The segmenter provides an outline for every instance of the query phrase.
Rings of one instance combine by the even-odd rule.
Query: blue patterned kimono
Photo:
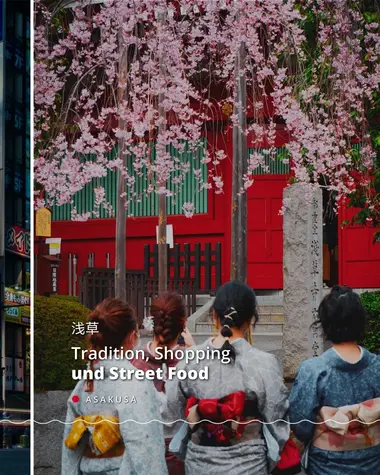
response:
[[[305,418],[316,423],[318,410],[323,406],[338,407],[356,404],[380,397],[380,357],[363,349],[361,360],[352,364],[342,359],[332,347],[319,357],[313,358],[303,362],[300,366],[290,397],[289,417],[293,424]],[[380,474],[380,445],[360,450],[335,451],[325,450],[312,446],[312,441],[315,429],[314,424],[307,422],[303,422],[292,426],[297,438],[310,447],[308,455],[307,473],[311,475],[375,475]]]

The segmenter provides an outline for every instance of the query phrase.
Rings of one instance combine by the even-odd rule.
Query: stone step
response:
[[[282,335],[283,329],[283,324],[276,322],[269,322],[271,321],[263,323],[258,323],[253,330],[253,334],[273,334],[273,333]],[[204,333],[213,334],[213,324],[209,322],[200,322],[196,324],[195,329],[195,333]]]
[[[274,355],[282,365],[282,333],[258,333],[253,336],[253,347],[260,350],[268,352]],[[196,345],[202,344],[213,335],[209,333],[194,333],[193,336]]]
[[[207,303],[210,299],[211,297],[210,295],[198,294],[200,295],[196,295],[196,305],[197,307],[201,307]]]
[[[274,313],[278,313],[282,314],[283,312],[283,306],[281,305],[258,305],[257,310],[260,316],[262,314]]]
[[[258,306],[267,306],[265,305],[272,306],[282,306],[283,304],[283,296],[281,295],[273,295],[271,296],[257,296],[257,300]]]
[[[274,323],[281,324],[284,322],[284,315],[281,313],[259,313],[259,320],[258,324],[270,323]],[[209,314],[209,320],[204,323],[210,323],[211,319],[211,314]]]

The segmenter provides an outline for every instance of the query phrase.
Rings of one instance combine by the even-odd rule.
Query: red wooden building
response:
[[[260,174],[260,169],[255,177],[255,182],[248,192],[248,283],[255,289],[283,289],[282,264],[283,253],[282,218],[278,213],[282,205],[282,193],[289,180],[289,171],[281,161],[270,162],[271,173]],[[356,288],[380,288],[380,243],[373,244],[373,229],[365,227],[341,227],[340,223],[351,216],[351,210],[342,208],[338,217],[326,223],[324,235],[324,277],[327,285],[344,284]],[[231,182],[232,133],[226,130],[218,132],[209,132],[208,143],[217,141],[219,147],[224,147],[229,158],[221,164],[224,183],[224,194],[216,195],[211,191],[206,191],[198,198],[197,211],[193,218],[185,218],[181,210],[181,202],[172,207],[167,223],[173,225],[174,242],[179,244],[210,243],[220,242],[222,251],[222,281],[228,281],[230,272]],[[115,220],[111,218],[90,219],[86,222],[71,222],[68,209],[54,209],[53,215],[52,237],[62,238],[58,293],[67,294],[74,292],[69,287],[69,255],[76,256],[78,275],[88,264],[88,255],[94,253],[93,267],[114,266],[115,252]],[[135,218],[127,218],[127,268],[144,270],[144,244],[155,244],[157,219],[152,203],[147,205],[143,203],[135,207]],[[89,211],[92,205],[92,190],[84,190],[76,200],[78,212]],[[112,196],[107,197],[112,201],[116,196],[115,178],[104,184]],[[188,201],[186,195],[192,187],[191,179],[184,184],[182,201]],[[281,147],[287,140],[279,127],[276,147]],[[252,140],[248,136],[248,147],[252,147]]]

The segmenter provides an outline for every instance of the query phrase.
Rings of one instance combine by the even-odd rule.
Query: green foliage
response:
[[[380,290],[375,292],[366,292],[361,295],[361,300],[367,312],[368,316],[368,325],[365,337],[361,344],[365,347],[370,351],[375,353],[380,354]]]
[[[66,295],[51,295],[50,298],[54,298],[56,299],[63,300],[71,302],[79,302],[78,297],[74,296]]]
[[[79,322],[86,322],[90,310],[75,301],[75,297],[65,296],[44,297],[35,295],[34,305],[35,313],[34,325],[35,387],[35,391],[58,390],[72,389],[76,384],[72,379],[72,370],[84,367],[83,361],[74,359],[73,346],[86,347],[84,336],[73,335],[72,324]]]

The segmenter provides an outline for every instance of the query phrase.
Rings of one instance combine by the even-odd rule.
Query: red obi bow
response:
[[[282,473],[286,473],[287,469],[291,473],[301,473],[301,455],[299,450],[295,443],[290,438],[284,446],[281,452],[281,457],[276,467],[276,470],[272,473],[280,475]],[[293,471],[290,469],[296,469],[297,467],[299,471]]]
[[[226,396],[220,399],[198,399],[192,396],[188,399],[185,410],[185,414],[191,428],[197,425],[203,418],[213,422],[201,422],[200,425],[206,432],[209,438],[213,438],[222,445],[228,445],[232,437],[240,438],[244,430],[244,425],[234,422],[224,423],[228,420],[239,421],[243,414],[245,403],[245,392],[239,391]]]

